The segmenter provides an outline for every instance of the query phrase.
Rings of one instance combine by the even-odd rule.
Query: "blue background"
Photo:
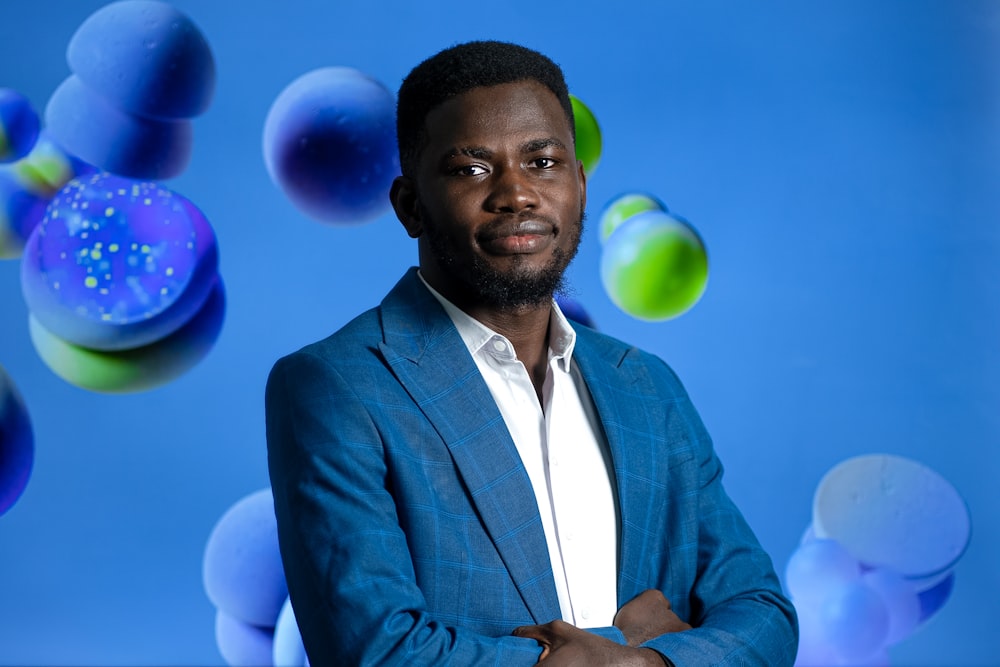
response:
[[[883,451],[915,458],[946,476],[967,499],[975,526],[971,546],[958,567],[954,596],[935,619],[889,653],[901,665],[995,665],[1000,572],[998,450],[1000,439],[1000,196],[1000,2],[838,0],[818,2],[580,2],[513,0],[484,3],[176,0],[173,4],[199,24],[215,53],[219,78],[212,107],[196,120],[193,159],[184,174],[167,183],[202,207],[217,232],[228,295],[227,323],[213,352],[185,377],[147,394],[98,395],[67,385],[44,366],[31,347],[16,261],[0,261],[0,361],[21,391],[34,423],[37,450],[33,475],[21,500],[0,519],[0,665],[202,665],[222,663],[214,642],[214,609],[201,588],[201,554],[214,523],[237,499],[267,485],[262,398],[267,371],[277,357],[327,334],[381,298],[417,254],[391,213],[364,227],[336,228],[309,221],[268,180],[261,152],[262,127],[271,101],[296,77],[318,66],[345,65],[361,68],[394,90],[411,66],[442,47],[472,38],[504,38],[538,48],[564,66],[572,91],[591,107],[604,129],[605,151],[589,188],[590,225],[570,275],[578,297],[603,330],[664,356],[682,376],[727,466],[727,486],[781,570],[809,521],[813,489],[828,468],[853,455]],[[671,322],[641,323],[615,309],[599,284],[597,222],[602,204],[627,189],[652,192],[693,223],[707,243],[711,265],[708,289],[694,310]],[[103,3],[96,0],[0,0],[0,85],[26,93],[39,111],[68,72],[64,49],[77,26]]]

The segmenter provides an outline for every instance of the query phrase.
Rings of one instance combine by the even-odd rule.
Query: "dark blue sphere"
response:
[[[389,210],[388,190],[399,170],[395,130],[395,98],[381,83],[354,69],[343,67],[328,67],[309,72],[291,83],[275,100],[266,119],[263,141],[265,163],[272,179],[299,210],[318,221],[345,224],[368,222]]]

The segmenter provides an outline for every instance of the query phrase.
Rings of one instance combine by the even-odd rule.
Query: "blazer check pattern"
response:
[[[516,626],[547,622],[560,616],[545,539],[530,483],[496,405],[449,318],[411,269],[377,308],[363,314],[330,337],[277,361],[265,390],[268,455],[283,561],[296,615],[312,665],[534,665],[540,652],[535,641],[509,636]],[[721,486],[722,469],[709,438],[674,373],[659,359],[581,326],[574,355],[597,408],[611,449],[621,517],[618,593],[620,605],[649,587],[663,590],[679,616],[696,629],[656,638],[648,644],[679,665],[792,665],[797,633],[793,608],[782,595],[770,560]],[[615,627],[592,630],[621,643],[625,639]]]

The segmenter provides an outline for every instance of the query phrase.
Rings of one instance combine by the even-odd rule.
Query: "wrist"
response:
[[[650,667],[674,667],[673,663],[659,652],[649,648],[639,648],[638,651],[643,657],[643,665]]]

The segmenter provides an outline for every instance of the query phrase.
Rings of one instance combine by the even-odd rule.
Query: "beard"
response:
[[[479,302],[501,311],[513,311],[548,304],[559,293],[565,290],[565,271],[575,256],[579,246],[585,216],[581,202],[581,212],[576,225],[564,228],[571,235],[569,247],[554,247],[549,263],[538,269],[528,267],[525,256],[513,256],[513,267],[503,270],[493,267],[478,254],[458,252],[451,238],[440,230],[427,211],[423,209],[424,229],[430,250],[440,267],[448,271],[464,292],[477,295]],[[464,254],[469,255],[469,260],[464,262],[457,261]]]

